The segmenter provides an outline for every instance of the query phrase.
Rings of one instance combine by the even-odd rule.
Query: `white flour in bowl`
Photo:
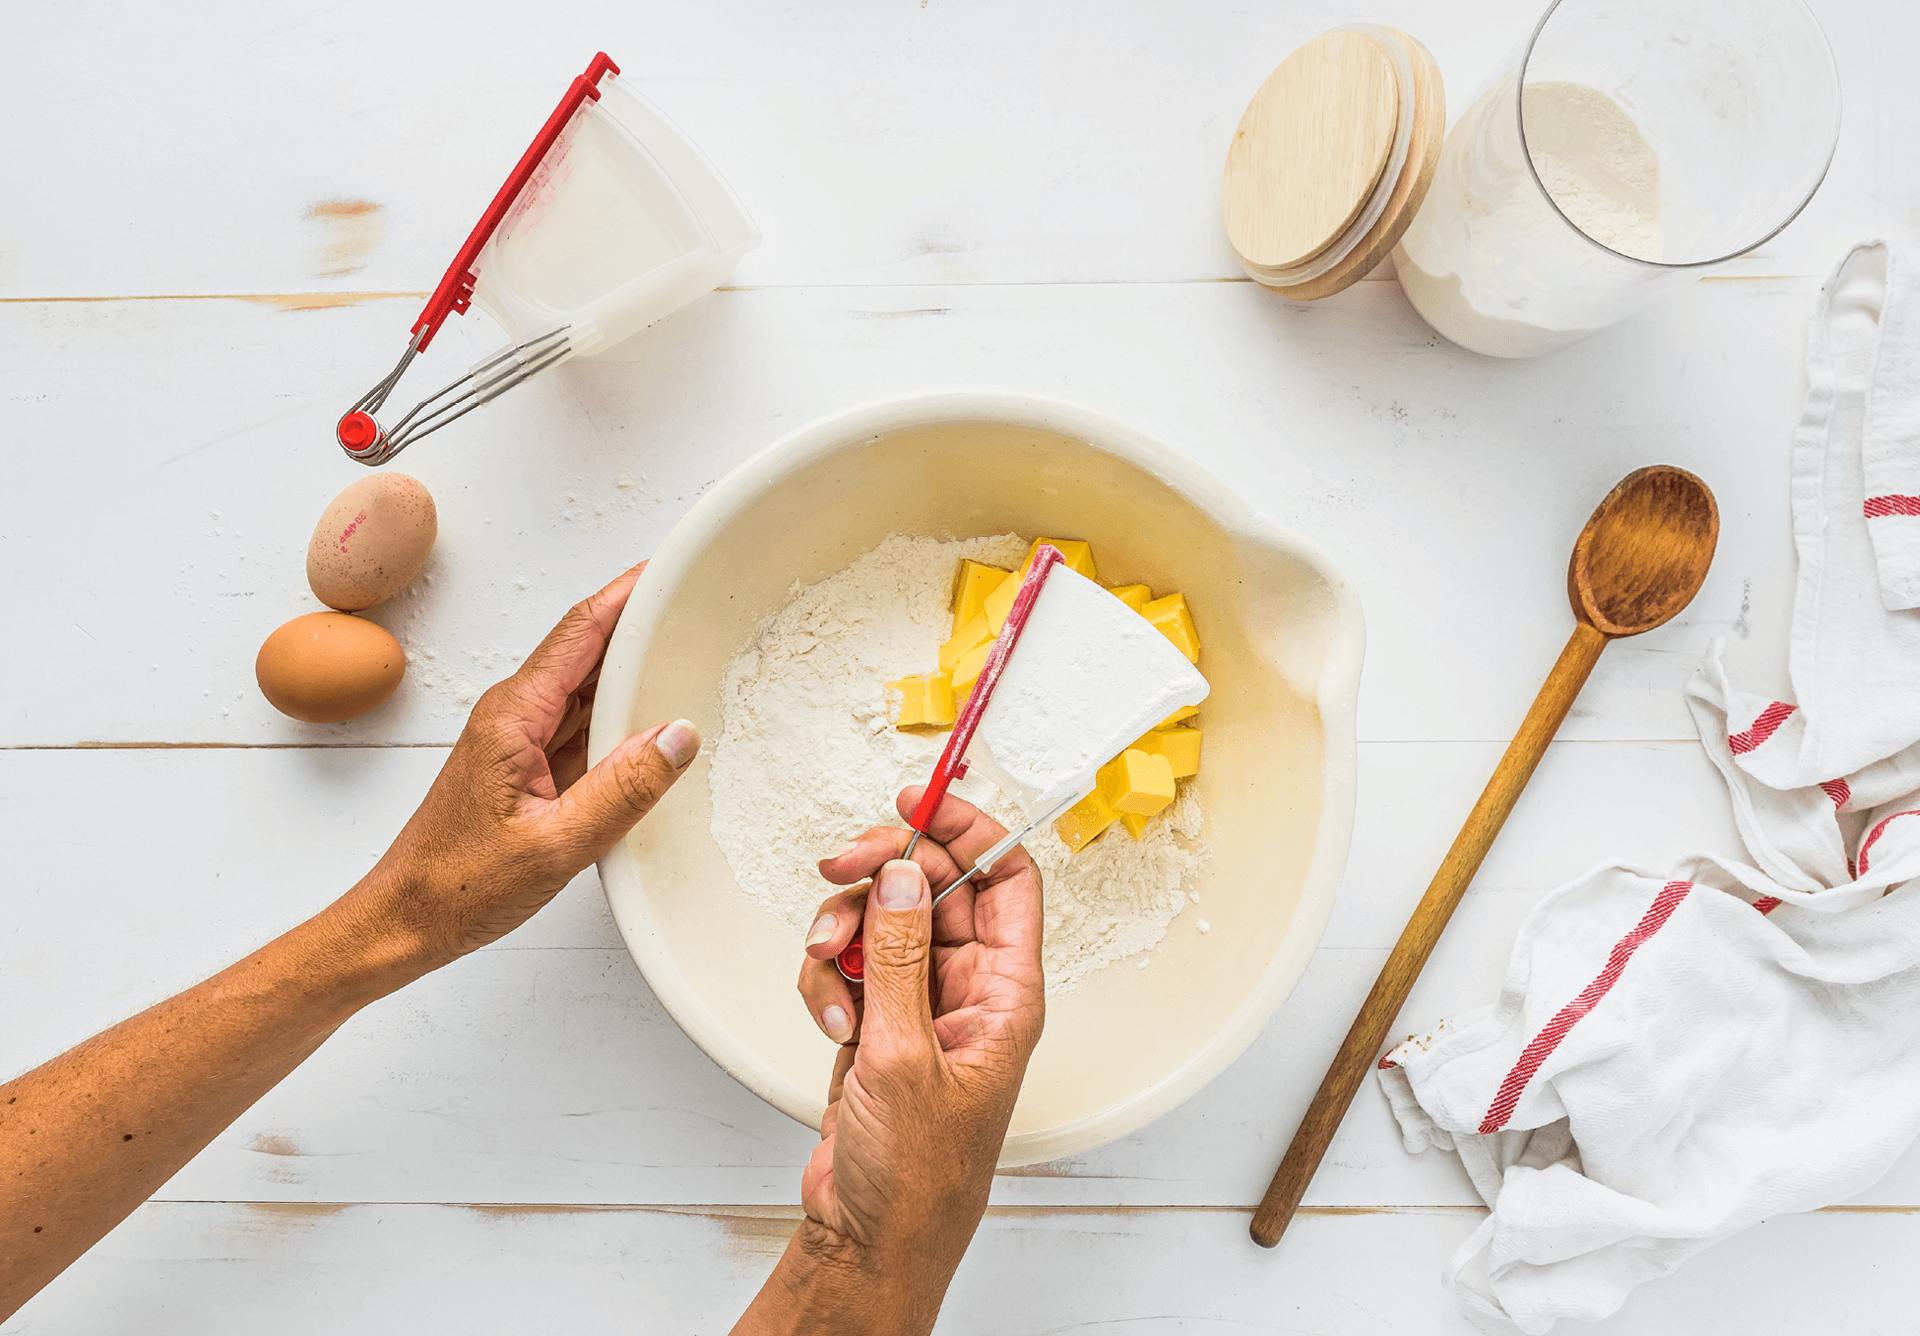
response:
[[[820,878],[814,864],[872,825],[903,825],[894,803],[900,788],[927,781],[948,735],[899,731],[890,725],[885,682],[932,669],[951,630],[949,604],[954,569],[962,557],[1012,569],[1025,557],[1027,541],[1013,535],[953,541],[894,535],[838,573],[810,586],[796,586],[786,607],[764,620],[722,675],[720,735],[711,743],[712,832],[748,899],[795,932],[796,952],[821,900],[834,889]],[[1187,784],[1173,805],[1153,819],[1138,842],[1117,825],[1077,856],[1048,828],[1025,841],[1044,878],[1046,914],[1044,962],[1050,994],[1069,993],[1096,970],[1154,947],[1190,900],[1187,886],[1205,863],[1204,810]],[[1011,828],[1024,822],[1019,806],[980,775],[969,775],[951,790]]]

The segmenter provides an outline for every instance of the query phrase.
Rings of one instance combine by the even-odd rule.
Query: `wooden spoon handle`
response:
[[[1373,1066],[1391,1027],[1448,921],[1609,639],[1584,621],[1575,630],[1388,959],[1321,1084],[1253,1218],[1250,1233],[1258,1244],[1270,1248],[1279,1242],[1362,1080]]]

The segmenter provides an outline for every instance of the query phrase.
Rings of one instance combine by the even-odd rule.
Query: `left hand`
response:
[[[425,800],[355,896],[372,896],[384,921],[415,944],[416,968],[431,969],[497,939],[527,920],[583,869],[599,859],[652,808],[693,761],[701,740],[687,720],[654,725],[625,741],[590,771],[586,765],[587,727],[604,650],[645,562],[572,608],[512,675],[483,694]]]

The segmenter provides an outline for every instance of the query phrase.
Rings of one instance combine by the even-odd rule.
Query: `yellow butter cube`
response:
[[[947,673],[910,677],[888,683],[888,688],[902,692],[902,701],[895,727],[902,728],[933,726],[951,726],[957,718],[955,696]]]
[[[982,613],[985,597],[1010,574],[1004,569],[969,560],[960,561],[956,575],[951,605],[953,613],[953,628],[956,636]]]
[[[941,671],[951,673],[961,658],[980,645],[990,643],[994,637],[983,614],[977,614],[947,642],[943,644],[939,652],[939,663]]]
[[[986,662],[993,647],[993,641],[989,640],[969,651],[958,660],[949,677],[951,688],[957,708],[965,702]]]
[[[1130,813],[1120,815],[1118,819],[1125,827],[1133,839],[1137,840],[1141,838],[1150,818]]]
[[[1099,789],[1116,813],[1149,816],[1170,804],[1175,796],[1175,783],[1171,765],[1165,757],[1130,748],[1099,771]]]
[[[1112,587],[1109,591],[1134,611],[1140,612],[1151,599],[1151,591],[1148,585],[1141,584]]]
[[[992,632],[998,636],[1021,585],[1031,568],[1033,557],[1043,543],[1061,550],[1064,565],[1091,579],[1097,578],[1090,546],[1087,542],[1041,538],[1034,541],[1020,567],[986,594],[981,606]]]
[[[1095,791],[1056,820],[1054,828],[1071,852],[1079,852],[1115,821],[1117,815],[1097,788]]]
[[[1175,779],[1193,776],[1199,769],[1203,731],[1197,728],[1177,727],[1151,731],[1132,744],[1132,748],[1167,758]]]
[[[1182,707],[1154,726],[1156,730],[1163,730],[1173,727],[1183,721],[1197,716],[1200,708],[1196,705]]]
[[[1096,569],[1089,542],[1040,538],[1030,545],[1028,555],[1016,573],[1024,577],[1031,566],[1033,558],[1041,545],[1051,545],[1060,551],[1065,565],[1091,580],[1097,580]]]
[[[1200,641],[1183,594],[1176,593],[1147,603],[1141,610],[1141,614],[1177,647],[1191,663],[1197,663],[1200,652]]]
[[[1019,589],[1022,579],[1020,571],[1006,576],[997,586],[986,595],[983,601],[982,611],[991,633],[997,636],[1003,627]]]

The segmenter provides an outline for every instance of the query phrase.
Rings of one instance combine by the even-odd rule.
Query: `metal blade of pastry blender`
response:
[[[1090,793],[1091,789],[1071,796],[1002,839],[983,853],[972,868],[934,897],[933,904],[937,907],[941,901],[977,874],[986,874],[1004,856],[1036,830],[1059,818]]]

